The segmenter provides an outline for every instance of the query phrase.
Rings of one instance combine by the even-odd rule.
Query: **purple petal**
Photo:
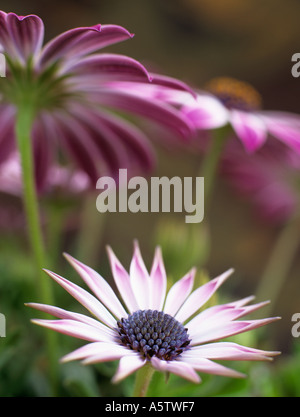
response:
[[[85,126],[73,117],[65,113],[60,115],[56,113],[55,118],[56,127],[58,132],[58,135],[61,140],[61,144],[70,156],[77,164],[90,178],[91,184],[95,185],[100,175],[99,165],[101,161],[105,160],[100,151],[99,147],[95,144],[94,139],[89,131],[85,127]]]
[[[184,114],[159,100],[150,100],[146,97],[141,97],[126,91],[116,89],[102,87],[101,89],[101,93],[90,91],[89,94],[94,101],[102,105],[115,109],[123,110],[149,119],[153,122],[157,123],[164,128],[172,131],[177,137],[181,137],[185,140],[190,140],[195,134],[193,125]]]
[[[139,307],[133,292],[130,281],[130,277],[129,275],[117,258],[110,247],[107,247],[108,254],[111,268],[114,280],[121,296],[124,302],[128,308],[131,314],[132,313],[140,308]]]
[[[115,328],[116,324],[116,320],[100,302],[93,296],[85,290],[75,284],[56,274],[50,271],[45,270],[46,273],[52,278],[84,306],[88,310],[96,317],[105,324],[111,328]]]
[[[71,73],[74,75],[75,79],[79,77],[80,83],[82,80],[88,82],[99,83],[111,80],[122,80],[145,81],[149,81],[150,77],[145,67],[133,58],[118,54],[98,54],[83,58],[78,62],[73,63],[70,67],[64,66],[64,72]]]
[[[119,319],[123,317],[127,317],[127,314],[114,292],[106,280],[102,277],[95,271],[91,268],[80,262],[68,254],[63,254],[93,292],[106,307]]]
[[[267,131],[266,126],[262,118],[255,114],[232,110],[230,114],[230,122],[237,135],[242,142],[246,150],[250,153],[254,152],[261,147],[264,143],[267,137]]]
[[[126,167],[130,171],[129,176],[137,170],[139,174],[142,171],[149,172],[153,170],[155,163],[155,155],[149,140],[146,135],[132,124],[127,123],[126,121],[113,115],[107,114],[102,111],[99,115],[102,120],[101,123],[108,127],[119,139],[119,140],[125,147],[129,160],[129,166]]]
[[[180,361],[169,361],[161,360],[154,356],[151,359],[151,363],[156,370],[163,372],[169,372],[179,376],[185,379],[194,383],[200,383],[201,381],[200,377],[195,371],[191,365],[186,362]]]
[[[43,42],[44,34],[44,26],[42,21],[37,15],[19,16],[13,13],[4,14],[6,13],[1,12],[0,19],[0,43],[7,54],[25,63],[31,55],[34,59],[40,51]]]
[[[0,146],[1,150],[0,155],[0,164],[5,161],[6,161],[10,154],[16,149],[15,134],[14,130],[15,118],[15,109],[11,106],[0,106],[0,127],[1,125],[0,133]]]
[[[132,353],[132,354],[127,356],[123,356],[120,360],[118,369],[112,380],[113,383],[117,383],[139,369],[146,364],[146,360],[141,358],[139,355]]]
[[[134,247],[134,252],[132,260],[130,266],[130,277],[131,287],[138,303],[140,309],[142,310],[150,308],[150,277],[143,260],[140,251],[139,247],[136,241]]]
[[[234,271],[233,269],[230,269],[218,277],[205,284],[193,292],[185,302],[175,317],[178,321],[183,322],[187,319],[203,306],[210,298],[214,293],[227,279]]]
[[[36,182],[37,192],[43,192],[48,184],[47,183],[50,168],[53,166],[53,146],[51,133],[53,132],[53,129],[43,122],[42,116],[35,121],[32,131],[33,148],[34,160],[34,166]]]
[[[161,249],[158,247],[156,250],[150,275],[150,303],[151,309],[156,310],[162,311],[164,302],[165,300],[167,284],[167,277],[162,257]]]
[[[60,320],[52,320],[36,319],[31,321],[32,322],[43,327],[45,327],[70,336],[77,338],[94,342],[111,342],[111,338],[104,332],[98,329],[93,326],[90,326],[84,323],[73,320],[64,319]]]
[[[89,27],[83,27],[72,29],[61,34],[49,42],[43,49],[41,60],[41,66],[47,66],[53,62],[61,58],[74,60],[86,55],[93,53],[107,46],[132,38],[133,35],[128,32],[127,30],[120,26],[114,25],[96,25]]]
[[[169,291],[166,298],[165,305],[163,311],[167,314],[174,316],[182,305],[191,292],[193,287],[194,279],[196,271],[197,270],[193,269],[192,270],[172,286]]]

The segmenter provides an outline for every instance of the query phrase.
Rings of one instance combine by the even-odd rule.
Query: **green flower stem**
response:
[[[212,139],[210,147],[203,162],[201,169],[201,174],[204,178],[204,197],[206,210],[208,208],[211,200],[219,163],[223,148],[229,132],[229,128],[227,125],[225,126],[214,130]]]
[[[292,263],[299,248],[300,244],[300,217],[298,216],[289,221],[284,227],[280,233],[275,243],[258,288],[256,292],[256,297],[258,301],[270,300],[272,303],[264,307],[264,313],[269,314],[272,308],[278,299],[281,291],[290,271]]]
[[[146,363],[146,365],[145,365],[136,372],[136,376],[134,388],[132,396],[135,397],[146,397],[147,391],[153,375],[155,370],[154,369],[151,365],[150,363]]]
[[[21,160],[23,181],[23,196],[24,204],[27,220],[28,234],[35,262],[38,294],[43,303],[53,305],[53,294],[50,280],[46,278],[45,274],[42,269],[46,267],[46,258],[40,220],[38,202],[35,183],[31,133],[32,125],[34,117],[34,113],[27,104],[19,107],[16,122],[16,136]],[[52,388],[56,387],[58,363],[56,354],[57,350],[56,334],[51,331],[47,333],[47,345],[49,361],[49,365],[52,383]]]

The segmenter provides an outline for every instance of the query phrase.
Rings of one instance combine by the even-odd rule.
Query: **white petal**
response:
[[[174,317],[178,310],[189,295],[193,287],[194,279],[196,271],[197,270],[193,269],[192,270],[172,286],[169,291],[167,295],[165,305],[163,310],[166,314],[170,315]]]
[[[108,254],[112,272],[114,280],[121,296],[124,302],[128,308],[131,314],[135,311],[139,310],[139,307],[131,287],[130,279],[129,275],[117,258],[111,248],[107,247]]]
[[[68,311],[57,307],[35,303],[28,303],[27,306],[34,308],[38,310],[52,315],[58,318],[63,319],[68,319],[78,321],[89,325],[95,327],[103,332],[107,333],[109,335],[113,338],[115,337],[115,331],[98,321],[91,317],[78,313]]]
[[[135,242],[134,252],[132,260],[130,266],[130,280],[132,289],[139,306],[139,309],[143,310],[150,308],[150,277],[143,260],[140,251],[138,244]]]
[[[192,293],[189,297],[185,302],[175,317],[177,321],[183,322],[196,312],[200,308],[206,303],[213,294],[224,282],[233,272],[233,269],[230,269],[218,277],[212,280],[200,287]]]
[[[245,375],[239,372],[233,370],[221,365],[207,359],[199,358],[200,359],[187,357],[183,360],[195,369],[195,370],[209,374],[219,375],[239,378],[243,378],[246,376]]]
[[[96,271],[67,254],[63,254],[93,292],[106,307],[119,319],[127,316],[127,314],[114,292],[110,286],[104,278],[99,275]]]
[[[96,317],[101,321],[110,327],[114,328],[116,325],[116,320],[109,312],[96,298],[86,291],[80,287],[64,278],[50,271],[45,270],[46,273],[57,282],[68,292],[76,299],[89,311]]]
[[[150,275],[150,309],[162,311],[163,305],[165,300],[167,283],[167,278],[165,269],[160,248],[157,248],[156,251]]]
[[[202,382],[199,376],[195,371],[192,366],[185,362],[172,360],[174,361],[168,361],[160,360],[154,356],[151,358],[151,362],[154,368],[162,372],[169,372],[177,375],[187,380],[196,383]]]
[[[109,335],[105,332],[94,327],[78,321],[65,319],[59,320],[52,320],[36,319],[31,321],[39,325],[73,337],[90,341],[95,342],[103,341],[104,342],[113,342],[114,338]]]
[[[89,363],[89,359],[97,362],[112,361],[120,358],[128,353],[128,349],[115,343],[93,342],[81,347],[70,353],[61,358],[61,362],[66,362],[76,360],[81,360],[86,359],[85,364]]]
[[[123,356],[120,360],[118,369],[112,380],[112,382],[117,383],[131,374],[146,364],[146,360],[141,358],[142,357],[138,354],[132,353],[133,354],[127,356]]]

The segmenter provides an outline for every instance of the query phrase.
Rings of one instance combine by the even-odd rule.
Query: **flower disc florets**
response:
[[[170,315],[156,310],[139,310],[117,322],[119,335],[122,343],[132,349],[141,353],[143,357],[150,359],[154,356],[166,360],[171,360],[183,352],[184,348],[188,346],[190,342],[186,328],[179,322]]]
[[[218,97],[221,102],[229,109],[236,109],[246,111],[250,111],[260,109],[262,105],[261,95],[249,84],[243,81],[240,81],[233,78],[227,77],[219,77],[211,80],[207,85],[207,90]]]

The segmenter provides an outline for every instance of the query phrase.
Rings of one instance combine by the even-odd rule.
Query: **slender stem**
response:
[[[259,285],[257,292],[256,292],[258,301],[268,300],[269,299],[272,303],[273,306],[278,299],[283,286],[289,272],[297,251],[300,245],[300,217],[298,216],[287,223],[279,235],[272,250],[271,254]],[[271,306],[269,305],[264,308],[265,313],[269,313],[271,310]]]
[[[16,125],[16,136],[21,160],[23,181],[23,197],[25,210],[27,219],[28,233],[29,238],[34,258],[36,270],[37,288],[39,291],[39,295],[45,304],[53,304],[53,295],[50,280],[45,279],[45,275],[42,270],[46,265],[46,258],[40,220],[37,194],[36,190],[34,172],[33,154],[32,149],[31,131],[34,114],[28,105],[20,106],[17,116]],[[56,385],[57,377],[56,372],[58,364],[56,353],[56,334],[51,332],[46,332],[47,338],[47,345],[50,364],[49,363],[52,382],[52,388]]]
[[[201,174],[204,178],[205,184],[204,194],[205,198],[205,205],[207,210],[210,203],[214,186],[219,163],[221,155],[226,139],[228,135],[228,125],[214,130],[210,148],[204,159],[203,164],[201,168]]]
[[[153,375],[154,373],[154,368],[148,363],[145,365],[136,372],[135,386],[134,387],[133,393],[132,397],[146,397],[147,391]]]

